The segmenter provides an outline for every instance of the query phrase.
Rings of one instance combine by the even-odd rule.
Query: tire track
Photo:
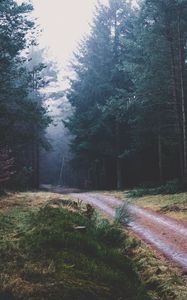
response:
[[[187,227],[172,219],[155,212],[138,207],[139,206],[129,205],[128,208],[133,221],[131,221],[129,225],[132,231],[144,241],[149,244],[171,261],[175,263],[180,267],[186,272],[187,270]],[[122,201],[114,197],[91,193],[82,193],[76,194],[72,194],[72,196],[90,204],[108,215],[113,218],[115,217],[115,212],[116,208],[122,204]]]

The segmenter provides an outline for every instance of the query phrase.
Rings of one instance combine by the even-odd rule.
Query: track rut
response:
[[[139,237],[154,248],[161,254],[174,263],[179,267],[187,274],[187,226],[168,217],[150,210],[146,209],[133,205],[128,205],[129,213],[131,217],[131,221],[129,225],[130,229]],[[108,196],[97,193],[71,193],[72,196],[92,205],[96,208],[113,218],[115,217],[116,208],[120,206],[124,202],[114,197]]]

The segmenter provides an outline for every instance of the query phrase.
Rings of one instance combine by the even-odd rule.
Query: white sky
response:
[[[92,23],[93,14],[95,9],[95,5],[97,4],[97,0],[29,0],[33,3],[34,9],[34,15],[38,20],[38,22],[43,30],[40,37],[39,42],[41,48],[48,48],[48,55],[50,59],[57,61],[58,67],[60,70],[60,77],[66,76],[66,74],[69,74],[68,70],[68,66],[70,59],[71,61],[73,51],[75,51],[78,44],[83,36],[89,33],[89,23]],[[101,3],[107,4],[109,0],[100,0]],[[20,2],[24,0],[16,0]],[[135,3],[138,0],[134,0]]]
[[[95,6],[98,0],[32,0],[34,7],[34,16],[38,18],[38,22],[43,30],[39,42],[41,47],[45,48],[49,48],[49,53],[50,57],[56,59],[58,63],[60,68],[66,69],[68,63],[72,56],[73,51],[75,50],[78,43],[85,34],[89,33],[89,23],[91,23]],[[107,3],[107,0],[102,0],[101,3]]]

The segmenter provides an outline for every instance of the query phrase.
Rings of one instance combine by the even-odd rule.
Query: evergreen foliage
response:
[[[14,165],[14,159],[11,155],[11,150],[6,147],[0,147],[0,186],[2,186],[6,184],[11,178],[14,173],[14,169],[13,171]],[[0,189],[0,194],[2,191],[2,189]]]
[[[186,90],[187,74],[186,70],[187,18],[187,1],[145,0],[139,1],[139,8],[134,8],[129,1],[119,0],[111,0],[108,7],[100,4],[96,11],[91,33],[89,37],[83,41],[72,66],[75,73],[75,79],[71,81],[68,97],[75,110],[67,125],[75,137],[71,147],[76,155],[76,162],[88,170],[88,179],[92,182],[92,186],[96,188],[120,188],[146,181],[162,182],[176,178],[186,181],[187,177],[186,107]]]
[[[43,136],[43,132],[50,120],[38,94],[33,92],[32,82],[38,87],[40,82],[43,80],[39,75],[35,80],[31,80],[31,74],[26,63],[27,59],[26,49],[34,43],[34,38],[32,32],[34,32],[34,23],[27,17],[32,10],[31,4],[23,4],[19,5],[15,0],[4,0],[0,2],[0,43],[1,47],[0,56],[0,145],[10,148],[15,161],[15,169],[16,173],[15,178],[16,185],[23,184],[17,179],[31,174],[30,183],[37,187],[36,173],[38,167],[36,162],[37,150],[40,144],[44,143]],[[38,75],[42,70],[43,66],[40,64],[35,71]],[[27,169],[28,172],[23,171]]]

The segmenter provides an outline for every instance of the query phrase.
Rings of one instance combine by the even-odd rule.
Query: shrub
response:
[[[136,187],[138,188],[135,188],[129,191],[127,195],[129,198],[134,198],[143,197],[145,195],[149,194],[150,189],[147,189],[139,187],[140,188]]]
[[[181,181],[177,180],[173,180],[171,181],[165,182],[167,183],[157,188],[157,193],[166,194],[173,194],[181,192],[185,190],[185,186],[184,185]]]
[[[120,247],[125,237],[124,233],[121,230],[118,226],[113,224],[111,225],[108,220],[103,219],[97,226],[96,229],[95,234],[99,241],[110,247]]]
[[[123,204],[116,209],[115,220],[119,223],[123,225],[128,225],[130,221],[130,217],[128,209],[128,206],[126,202],[123,203]]]
[[[160,186],[151,187],[143,186],[142,185],[129,191],[128,193],[128,197],[131,198],[135,198],[142,197],[148,195],[167,194],[173,194],[185,191],[186,187],[185,186],[181,181],[177,180],[170,180],[172,181],[168,181],[164,184]]]

